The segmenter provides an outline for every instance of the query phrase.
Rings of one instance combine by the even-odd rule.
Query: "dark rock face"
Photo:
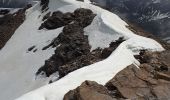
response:
[[[53,13],[52,16],[51,15],[47,20],[48,15],[49,16],[48,14],[44,16],[43,21],[44,19],[47,19],[46,21],[41,25],[39,29],[41,29],[45,28],[50,30],[51,29],[55,29],[63,26],[68,24],[69,22],[66,20],[65,19],[66,16],[67,18],[68,14],[66,15],[59,11],[57,11]],[[71,20],[71,15],[70,18]]]
[[[47,47],[51,46],[56,47],[59,43],[62,43],[58,41],[62,41],[64,45],[60,44],[60,45],[56,50],[54,55],[48,60],[46,61],[44,66],[39,69],[37,73],[38,74],[43,71],[44,72],[45,72],[47,76],[49,76],[53,73],[57,71],[59,72],[60,79],[62,77],[73,71],[83,67],[94,63],[102,60],[110,56],[110,55],[117,47],[121,43],[125,40],[121,37],[117,40],[116,41],[111,43],[110,46],[110,47],[103,49],[103,50],[99,48],[90,52],[90,46],[89,46],[87,38],[86,37],[86,42],[78,41],[81,40],[75,37],[72,32],[72,35],[72,36],[62,36],[63,34],[63,33],[60,35],[48,46]],[[65,28],[63,29],[68,29],[66,32],[71,32],[77,29],[71,28],[71,30],[70,31],[69,28]],[[74,42],[69,42],[73,40],[71,39],[75,39],[72,41],[76,41],[76,44],[72,43]],[[76,35],[79,37],[82,35],[78,34]],[[72,38],[73,35],[74,38]],[[78,27],[77,25],[76,27]],[[84,44],[81,44],[82,43]],[[82,52],[83,51],[85,52]]]
[[[83,82],[85,83],[81,83],[83,84],[74,90],[69,91],[66,95],[65,95],[63,100],[115,100],[110,96],[109,92],[106,87],[103,86],[96,83],[97,82],[88,81]]]
[[[1,13],[5,14],[3,18],[2,16],[0,19],[0,49],[4,48],[3,47],[6,43],[11,37],[14,33],[17,28],[22,24],[25,18],[25,13],[26,9],[30,8],[32,6],[30,5],[29,5],[23,9],[21,9],[15,13],[13,14],[6,14],[10,11],[1,11]]]
[[[60,77],[62,77],[75,70],[79,69],[83,67],[94,63],[103,60],[99,57],[101,56],[101,49],[97,49],[93,51],[88,53],[89,54],[83,55],[72,61],[62,66],[59,66],[58,70]]]
[[[41,72],[45,72],[46,75],[49,76],[53,73],[59,70],[59,66],[62,66],[76,59],[81,56],[86,55],[89,53],[91,48],[88,42],[88,36],[84,35],[83,27],[84,26],[85,27],[89,24],[78,22],[75,20],[73,20],[73,14],[71,13],[67,13],[63,14],[62,12],[57,11],[52,14],[52,17],[49,17],[46,22],[45,21],[45,27],[49,29],[60,27],[66,25],[63,29],[63,32],[57,37],[47,46],[42,49],[44,50],[51,46],[53,47],[57,47],[55,51],[55,53],[50,59],[45,62],[45,65],[38,70],[37,74],[40,74]],[[86,16],[82,14],[87,14],[87,12],[88,10],[81,8],[82,9],[77,9],[75,14],[76,18],[80,16],[83,18],[82,19],[83,21],[87,17],[83,17],[81,16]],[[68,71],[64,71],[67,72],[67,73],[62,72],[60,67],[60,74],[63,76],[68,73],[68,72],[73,71],[73,68]],[[55,27],[47,27],[46,25],[53,26]],[[91,11],[89,11],[93,13],[89,13],[89,14],[93,14],[94,13]],[[80,24],[84,24],[83,25],[82,27]],[[93,20],[94,16],[93,17],[91,20]],[[50,25],[53,24],[57,24],[55,25]],[[73,21],[72,22],[72,23],[69,22]],[[50,24],[46,24],[49,23],[50,23]],[[83,11],[84,9],[84,13]]]
[[[50,17],[51,12],[49,12],[43,17],[42,21],[44,21]]]
[[[1,9],[0,11],[0,15],[5,15],[9,13],[11,11],[7,9]]]
[[[83,27],[85,27],[91,24],[91,23],[96,15],[94,14],[93,13],[90,9],[87,9],[81,8],[74,11],[74,16],[76,21],[80,23],[78,24]]]
[[[49,0],[41,0],[41,4],[42,8],[41,10],[43,11],[48,9]]]
[[[105,59],[105,58],[109,57],[112,52],[124,41],[125,41],[124,37],[120,37],[119,39],[114,42],[112,42],[110,43],[110,47],[108,48],[103,49],[102,51],[101,58]]]
[[[76,9],[73,13],[63,13],[59,11],[53,12],[52,17],[51,15],[50,17],[48,13],[45,17],[44,15],[43,21],[45,19],[47,19],[44,23],[43,22],[39,29],[41,29],[45,28],[51,30],[49,29],[54,29],[67,25],[72,22],[76,22],[74,21],[78,22],[78,23],[81,27],[85,27],[91,24],[91,23],[96,15],[94,14],[93,13],[91,10],[82,8],[78,8],[80,9]],[[48,19],[47,17],[48,15],[49,17]]]
[[[121,71],[112,79],[108,82],[107,82],[105,86],[100,85],[94,82],[86,81],[82,83],[82,85],[78,87],[74,90],[69,91],[64,97],[64,100],[123,100],[127,99],[138,100],[169,100],[170,96],[170,52],[169,50],[161,52],[149,52],[145,50],[142,50],[140,54],[141,57],[137,56],[136,57],[141,63],[141,64],[138,69],[138,67],[134,65],[131,65]]]
[[[41,73],[41,72],[45,72],[46,76],[48,77],[52,74],[57,71],[59,72],[60,78],[75,70],[102,60],[106,58],[116,49],[118,45],[124,41],[124,37],[120,37],[117,41],[111,43],[109,47],[104,50],[103,50],[99,48],[93,51],[90,51],[91,47],[89,44],[88,40],[88,36],[84,35],[84,33],[83,29],[89,25],[90,25],[93,20],[95,16],[91,10],[82,8],[81,8],[74,10],[74,13],[68,13],[70,12],[63,14],[62,12],[58,11],[55,12],[42,24],[44,28],[51,29],[55,28],[54,29],[59,27],[64,26],[62,33],[57,37],[48,45],[43,48],[44,51],[50,47],[57,47],[55,51],[55,54],[46,61],[44,66],[43,66],[37,71],[37,75]]]
[[[94,63],[102,60],[105,59],[110,56],[110,55],[120,44],[121,43],[124,41],[123,37],[120,37],[119,39],[114,42],[113,41],[110,45],[110,47],[103,49],[103,50],[99,48],[95,50],[94,50],[91,52],[89,52],[85,55],[83,55],[72,61],[62,66],[59,66],[58,72],[59,70],[60,77],[67,75],[68,73],[83,67]]]
[[[47,76],[51,75],[53,73],[58,70],[58,67],[63,65],[75,59],[80,56],[85,55],[89,52],[90,52],[90,48],[91,48],[88,42],[88,37],[83,34],[83,28],[81,27],[76,23],[72,23],[72,24],[65,26],[62,33],[55,39],[51,45],[54,47],[58,46],[60,43],[60,46],[55,50],[55,54],[47,61],[46,62],[44,67],[41,68],[44,68],[39,70],[43,71],[42,70],[44,71],[46,70],[46,73]],[[51,62],[55,62],[54,64]]]

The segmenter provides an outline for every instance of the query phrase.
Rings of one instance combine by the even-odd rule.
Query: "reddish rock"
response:
[[[121,94],[124,98],[130,99],[134,99],[136,100],[140,99],[144,100],[149,99],[168,100],[170,93],[170,83],[169,76],[166,74],[165,74],[158,72],[153,68],[147,68],[152,66],[146,64],[145,65],[141,65],[140,68],[135,67],[137,66],[131,65],[129,66],[117,74],[113,79],[109,81],[106,85],[110,91],[113,91],[113,89],[116,89],[117,92]],[[145,69],[146,67],[147,69]],[[167,92],[164,92],[165,91]]]
[[[103,86],[98,84],[95,82],[90,81],[86,81],[82,83],[81,86],[80,86],[74,90],[69,91],[66,95],[65,95],[63,100],[117,100],[113,98],[112,98],[109,93],[110,92],[106,89],[107,88]]]

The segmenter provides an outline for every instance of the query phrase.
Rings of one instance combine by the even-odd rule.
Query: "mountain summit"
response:
[[[148,85],[147,83],[157,84],[154,82],[159,82],[164,84],[160,86],[169,86],[165,82],[157,81],[154,76],[158,75],[157,78],[169,82],[169,71],[168,60],[161,61],[159,58],[165,58],[169,59],[168,47],[153,39],[141,36],[138,34],[139,30],[131,29],[128,24],[115,14],[101,8],[95,5],[91,4],[89,0],[66,0],[42,0],[38,2],[32,7],[24,10],[25,15],[23,21],[15,31],[10,39],[6,43],[4,47],[0,51],[0,80],[0,90],[4,90],[0,94],[0,100],[59,100],[104,100],[113,100],[117,98],[127,99],[131,99],[134,97],[139,97],[139,95],[134,93],[141,93],[141,86],[149,87],[146,91],[154,98],[158,98],[150,92],[151,88],[159,85]],[[139,91],[135,90],[128,80],[129,78]],[[129,75],[127,78],[121,77],[123,72],[125,72],[124,76]],[[159,66],[152,66],[157,64],[156,61],[160,61]],[[126,83],[122,84],[123,88],[116,82]],[[146,71],[150,71],[159,72],[156,74]],[[150,67],[147,68],[142,64],[146,64]],[[165,88],[161,88],[163,92]],[[130,87],[128,90],[126,86]],[[131,93],[127,91],[132,90]],[[145,78],[149,76],[149,79]],[[169,94],[165,94],[166,97]],[[139,79],[139,84],[137,84]],[[17,14],[12,15],[16,16]],[[166,87],[167,91],[169,91]]]

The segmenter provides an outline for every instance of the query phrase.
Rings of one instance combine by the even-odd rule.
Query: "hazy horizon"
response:
[[[32,1],[35,1],[33,0],[0,0],[0,8],[21,8],[25,6],[27,4]]]

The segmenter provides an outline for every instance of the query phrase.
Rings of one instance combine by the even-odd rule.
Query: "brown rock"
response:
[[[156,78],[165,80],[170,81],[170,75],[168,75],[163,73],[157,72],[156,74]]]
[[[168,100],[170,93],[170,83],[169,76],[166,74],[158,72],[150,65],[146,64],[142,64],[139,69],[136,66],[132,65],[129,66],[120,72],[111,80],[106,84],[106,88],[107,86],[109,90],[114,91],[116,90],[119,95],[122,95],[124,98],[137,100],[140,99],[146,100],[147,99],[151,100],[155,99],[162,100]],[[164,92],[165,91],[167,92]]]
[[[116,100],[110,96],[109,92],[104,86],[100,85],[95,82],[87,81],[83,82],[85,83],[81,83],[83,84],[74,90],[70,91],[65,95],[63,100]]]
[[[142,70],[138,69],[136,66],[132,65],[130,66],[129,66],[120,72],[110,81],[106,84],[106,87],[110,88],[111,87],[116,87],[122,96],[129,99],[135,99],[139,98],[144,97],[147,95],[149,97],[153,97],[153,96],[150,92],[149,85],[148,87],[147,83],[138,77],[139,76],[144,78],[145,77],[146,79],[147,75],[146,74],[142,74]],[[141,73],[140,74],[136,75],[137,73]]]

